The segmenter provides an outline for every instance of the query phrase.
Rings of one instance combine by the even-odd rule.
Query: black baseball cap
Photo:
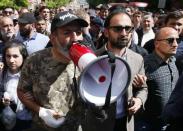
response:
[[[36,22],[36,19],[33,13],[32,13],[26,12],[28,13],[24,13],[18,18],[18,22],[24,24],[31,24]]]
[[[77,23],[80,24],[81,27],[87,27],[88,25],[87,21],[86,21],[83,19],[79,17],[74,14],[73,14],[68,11],[63,11],[65,12],[61,12],[56,15],[53,19],[51,25],[51,32],[53,32],[56,28],[61,27],[70,23],[74,21],[75,21],[79,22]]]

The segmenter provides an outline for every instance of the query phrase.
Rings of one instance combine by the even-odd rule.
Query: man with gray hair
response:
[[[4,43],[14,38],[15,36],[15,31],[13,23],[13,20],[10,18],[6,16],[4,17],[2,17],[0,21],[0,41],[1,39],[0,46],[0,54],[2,54],[2,48],[4,47]]]
[[[155,35],[154,30],[153,32],[154,21],[151,13],[147,13],[149,14],[145,14],[142,19],[142,28],[137,30],[136,29],[138,36],[138,41],[139,39],[138,44],[139,46],[144,47],[145,43],[151,40],[152,39],[154,39]]]

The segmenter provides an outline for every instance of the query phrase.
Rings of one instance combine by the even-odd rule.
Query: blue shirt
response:
[[[176,58],[176,64],[179,71],[179,74],[182,74],[183,70],[183,39],[179,44],[177,49]]]
[[[179,44],[177,49],[176,56],[177,57],[183,56],[183,39]]]
[[[33,34],[30,38],[25,38],[20,35],[20,33],[19,31],[15,39],[22,41],[26,47],[27,50],[29,55],[40,50],[44,49],[49,41],[49,37],[45,35],[35,32]]]
[[[4,45],[4,43],[2,42],[0,42],[0,53],[2,56]]]

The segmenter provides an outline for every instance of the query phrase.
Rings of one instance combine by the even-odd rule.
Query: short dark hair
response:
[[[108,10],[109,8],[110,7],[106,4],[103,4],[100,8],[100,10]]]
[[[179,11],[172,11],[174,12],[170,12],[165,18],[165,22],[164,20],[165,24],[167,24],[170,19],[176,19],[177,20],[183,18],[183,14]]]
[[[116,10],[122,10],[126,11],[126,10],[123,6],[117,5],[113,6],[109,8],[109,13],[110,13]]]
[[[40,16],[37,16],[36,19],[36,23],[40,21],[45,21],[46,22],[44,18]]]
[[[133,16],[137,15],[141,15],[142,17],[142,12],[141,11],[138,11],[134,12]]]
[[[41,12],[45,9],[49,9],[50,11],[49,7],[45,6],[42,6],[41,8],[40,6],[39,13]]]
[[[107,16],[107,17],[105,21],[104,26],[105,28],[109,27],[110,23],[110,21],[113,17],[114,16],[118,14],[127,14],[125,15],[129,16],[130,19],[129,13],[128,15],[125,10],[117,9],[113,11]]]

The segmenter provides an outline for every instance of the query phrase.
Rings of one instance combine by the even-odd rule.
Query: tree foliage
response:
[[[28,7],[29,3],[28,0],[1,0],[0,3],[0,9],[4,8],[5,7],[10,7],[18,9],[18,8],[23,7]]]
[[[18,8],[23,7],[28,7],[29,3],[28,0],[0,0],[0,9],[4,8],[5,7],[10,7],[18,9]],[[53,8],[64,5],[68,4],[71,0],[45,0],[46,5],[51,8]]]
[[[28,0],[14,0],[16,5],[19,6],[25,6],[23,7],[28,6],[29,3]]]
[[[68,3],[72,1],[70,0],[45,0],[46,5],[51,8],[59,7],[60,6],[68,4]]]

